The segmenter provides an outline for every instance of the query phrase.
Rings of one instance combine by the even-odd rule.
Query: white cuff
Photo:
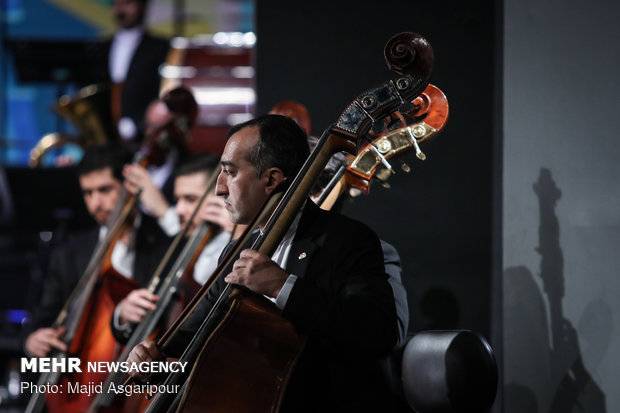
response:
[[[282,311],[288,300],[291,291],[298,277],[294,274],[290,274],[281,289],[277,297],[275,303],[277,307]]]
[[[115,329],[122,332],[128,330],[130,325],[129,323],[127,324],[122,325],[120,322],[120,305],[117,305],[113,313],[113,325]]]
[[[180,221],[178,216],[174,207],[169,207],[163,216],[157,220],[158,224],[167,236],[171,237],[177,234],[181,229]]]

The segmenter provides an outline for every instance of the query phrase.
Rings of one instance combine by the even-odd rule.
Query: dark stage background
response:
[[[401,256],[411,315],[409,333],[430,329],[464,328],[476,330],[490,338],[492,297],[493,178],[494,124],[500,120],[494,106],[497,83],[494,77],[496,56],[495,9],[492,1],[450,2],[449,9],[441,2],[392,2],[384,7],[354,1],[293,3],[282,0],[257,3],[257,47],[256,51],[258,114],[265,113],[276,103],[285,99],[299,100],[309,108],[313,122],[312,131],[318,137],[358,94],[374,85],[398,76],[388,70],[383,58],[383,47],[391,36],[403,31],[418,32],[428,39],[435,51],[435,69],[430,81],[444,91],[450,104],[450,115],[445,131],[423,147],[428,159],[422,163],[411,154],[405,157],[413,172],[402,173],[399,161],[394,161],[398,174],[390,178],[391,190],[373,184],[370,196],[362,196],[344,207],[344,213],[367,223],[385,240],[395,245]]]

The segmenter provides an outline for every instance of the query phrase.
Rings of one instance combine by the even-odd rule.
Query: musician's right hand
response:
[[[157,218],[162,218],[170,206],[161,192],[153,182],[151,176],[145,168],[137,164],[124,165],[123,171],[123,175],[125,179],[124,184],[125,188],[131,193],[135,195],[141,189],[140,200],[145,210],[151,215]]]
[[[25,345],[27,351],[32,355],[38,357],[44,357],[48,355],[53,348],[64,351],[68,350],[66,344],[60,339],[67,329],[62,326],[57,329],[51,328],[42,328],[35,331],[28,336]]]
[[[138,365],[143,362],[161,361],[165,361],[165,357],[159,350],[155,342],[150,340],[145,340],[133,348],[130,353],[127,360],[132,365],[134,363]],[[136,369],[132,369],[129,373],[131,377],[142,381],[146,381],[151,377],[152,373],[142,373]]]
[[[155,303],[159,297],[149,292],[147,289],[139,289],[131,291],[118,305],[119,307],[119,321],[122,326],[129,323],[139,323],[149,310],[153,310],[157,307]]]

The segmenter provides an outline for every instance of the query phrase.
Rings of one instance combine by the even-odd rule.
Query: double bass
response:
[[[55,329],[64,327],[65,332],[61,339],[67,346],[67,352],[53,351],[49,357],[61,361],[67,357],[78,357],[81,361],[81,371],[62,373],[55,371],[40,375],[39,384],[58,384],[56,388],[63,390],[55,393],[34,393],[26,406],[26,412],[41,411],[46,403],[48,412],[60,411],[64,412],[85,411],[90,401],[87,393],[82,386],[93,386],[101,382],[107,373],[95,371],[88,366],[89,361],[112,361],[119,349],[109,327],[112,314],[117,303],[132,290],[140,287],[137,282],[118,273],[112,265],[112,253],[116,244],[121,238],[132,237],[136,233],[134,219],[136,214],[139,195],[133,195],[122,189],[115,207],[106,225],[107,232],[104,238],[97,243],[84,272],[51,327]],[[133,161],[146,165],[150,158],[150,146],[155,144],[155,140],[148,140]]]
[[[305,340],[290,322],[283,318],[271,302],[242,288],[227,284],[180,359],[194,366],[189,375],[170,374],[163,385],[179,385],[183,389],[177,395],[158,393],[148,411],[213,411],[276,411],[280,408],[283,395],[295,364],[304,347]],[[344,151],[354,154],[369,140],[369,131],[376,128],[385,129],[386,118],[406,106],[426,88],[432,68],[432,51],[426,41],[418,35],[408,33],[393,37],[386,47],[386,60],[402,77],[383,83],[361,94],[343,112],[336,123],[323,134],[317,146],[285,193],[270,199],[254,222],[221,262],[212,277],[220,278],[228,274],[240,251],[249,247],[269,256],[273,253],[303,204],[312,185],[334,152]],[[174,336],[207,292],[208,288],[198,294],[194,305],[189,307],[179,319],[177,324],[158,341],[158,347],[165,353]],[[252,227],[266,220],[258,237],[250,242]],[[227,389],[235,389],[233,397]]]

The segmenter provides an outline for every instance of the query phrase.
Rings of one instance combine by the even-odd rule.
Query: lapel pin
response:
[[[307,255],[306,252],[303,252],[299,254],[298,259],[301,260],[305,258],[306,258]]]

